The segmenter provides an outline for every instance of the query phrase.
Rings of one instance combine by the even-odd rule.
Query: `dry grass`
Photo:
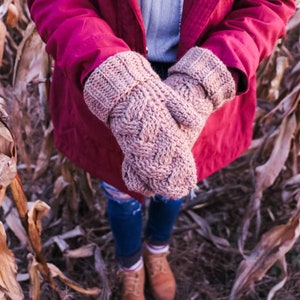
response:
[[[171,246],[170,261],[176,277],[178,286],[177,299],[206,299],[210,300],[241,299],[245,300],[268,299],[300,299],[299,193],[300,189],[299,161],[300,145],[299,141],[300,57],[300,16],[298,11],[295,17],[289,24],[287,37],[279,42],[270,58],[264,62],[258,71],[258,108],[252,145],[246,153],[230,165],[201,182],[194,198],[187,199],[177,222]],[[2,237],[7,234],[7,241],[0,239],[1,255],[7,254],[18,267],[17,278],[25,298],[48,299],[119,299],[119,284],[116,274],[113,243],[106,216],[106,200],[97,187],[97,181],[75,167],[55,150],[53,143],[53,131],[46,105],[52,62],[43,50],[43,46],[30,21],[24,1],[15,1],[19,14],[17,24],[8,25],[0,74],[0,115],[13,133],[14,140],[8,140],[7,128],[0,125],[0,150],[11,159],[16,159],[17,172],[23,186],[24,194],[16,193],[18,186],[14,180],[6,191],[0,212],[0,220],[3,224]],[[21,197],[26,201],[24,217],[28,221],[21,223],[16,208]],[[94,287],[101,288],[101,293],[96,297],[86,295],[95,291]],[[0,298],[2,292],[8,296],[0,279]],[[27,202],[29,208],[34,205],[42,205],[28,213]],[[276,292],[271,290],[277,283],[282,284]],[[37,230],[34,239],[29,227]],[[152,299],[150,292],[147,287],[147,299]],[[13,145],[18,151],[14,158]]]

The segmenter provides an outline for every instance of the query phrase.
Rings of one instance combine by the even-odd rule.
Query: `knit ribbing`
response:
[[[169,70],[169,75],[176,74],[184,74],[195,80],[197,84],[201,85],[207,95],[207,99],[211,100],[215,110],[220,107],[226,102],[234,97],[236,93],[235,84],[234,80],[230,72],[221,60],[208,49],[197,47],[193,47],[172,67]]]
[[[183,132],[186,136],[190,146],[193,146],[200,134],[210,114],[220,107],[235,96],[235,83],[231,74],[223,63],[209,50],[197,47],[194,47],[187,52],[176,64],[169,69],[169,76],[164,82],[171,87],[190,104],[191,104],[198,113],[198,125],[194,128],[183,128]]]

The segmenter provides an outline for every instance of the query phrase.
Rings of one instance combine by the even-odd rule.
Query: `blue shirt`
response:
[[[138,0],[142,13],[146,34],[146,38],[148,51],[147,58],[148,60],[158,62],[175,62],[180,34],[180,27],[183,5],[183,0]]]

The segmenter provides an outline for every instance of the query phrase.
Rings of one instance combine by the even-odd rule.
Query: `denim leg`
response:
[[[176,221],[182,205],[183,198],[180,198],[172,200],[168,198],[164,197],[160,195],[157,195],[151,198],[148,216],[148,221],[146,225],[145,233],[145,237],[148,242],[153,245],[165,245],[169,243],[172,233],[174,225]]]
[[[115,244],[116,258],[119,264],[123,267],[128,268],[137,262],[141,256],[142,252],[141,237],[142,239],[142,205],[135,199],[126,194],[119,191],[115,188],[103,182],[100,184],[108,199],[108,218],[113,235]]]

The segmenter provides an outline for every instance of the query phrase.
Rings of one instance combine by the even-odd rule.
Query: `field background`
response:
[[[177,299],[207,299],[211,300],[240,299],[251,300],[262,299],[295,300],[300,298],[300,164],[299,160],[300,150],[300,11],[298,10],[287,27],[287,36],[279,41],[270,58],[263,62],[258,71],[258,104],[252,144],[244,154],[230,165],[201,182],[194,196],[187,198],[176,225],[169,258],[177,281]],[[34,239],[23,229],[15,204],[22,196],[14,194],[14,185],[8,187],[0,207],[0,220],[5,231],[0,234],[0,296],[23,295],[25,299],[119,299],[119,283],[114,255],[113,242],[106,216],[106,200],[99,190],[97,181],[73,165],[55,149],[53,142],[53,130],[47,107],[48,93],[53,63],[44,50],[44,45],[37,34],[24,1],[18,0],[15,4],[18,15],[16,20],[7,20],[5,10],[9,1],[0,1],[0,16],[7,29],[2,45],[0,36],[0,54],[3,48],[3,57],[0,69],[0,114],[2,125],[0,129],[0,151],[8,140],[3,128],[7,126],[12,134],[17,153],[17,171],[23,186],[24,196],[30,208],[38,203],[42,208],[42,228]],[[39,225],[37,216],[25,212],[27,219]],[[16,287],[10,274],[15,274],[21,289],[21,293]],[[12,252],[6,257],[5,243]],[[45,268],[51,269],[51,274],[42,273]],[[144,213],[146,218],[148,204],[146,200]],[[147,286],[147,300],[152,298]],[[12,271],[14,262],[18,269]],[[12,286],[17,290],[10,293]],[[7,263],[10,267],[4,268]]]

